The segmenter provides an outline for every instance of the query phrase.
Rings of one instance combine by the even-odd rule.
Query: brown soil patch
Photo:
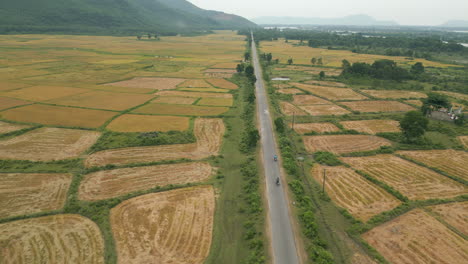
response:
[[[172,184],[182,184],[202,181],[208,179],[212,174],[213,169],[209,163],[181,163],[179,164],[174,164],[120,169],[100,171],[86,175],[81,184],[79,190],[79,199],[91,201],[107,199],[138,191],[146,190],[158,186],[166,186]]]
[[[144,77],[132,78],[134,79],[124,81],[106,84],[104,85],[117,86],[135,88],[143,88],[161,90],[175,89],[178,85],[185,81],[185,79],[175,78],[166,78]]]
[[[201,88],[199,87],[208,88],[212,88],[212,86],[204,80],[202,79],[191,79],[184,82],[177,86],[180,87],[196,87]]]
[[[355,111],[364,112],[404,112],[408,111],[415,110],[415,108],[397,101],[355,101],[353,102],[342,102],[342,104],[350,108]]]
[[[464,147],[468,149],[468,136],[459,136],[458,139],[462,144]],[[1,123],[0,125],[0,132],[1,130]]]
[[[463,179],[468,181],[468,153],[463,151],[447,150],[431,150],[427,151],[400,151],[396,153],[405,156],[409,158],[425,164],[431,167],[436,168],[449,174]]]
[[[444,204],[426,207],[430,211],[440,217],[446,222],[450,225],[454,227],[459,231],[465,235],[468,235],[468,203],[466,200],[465,202],[461,202]]]
[[[322,97],[326,98],[330,100],[361,100],[368,98],[356,92],[349,88],[336,88],[324,86],[311,85],[298,83],[293,83],[294,86],[303,90],[305,90]]]
[[[201,159],[218,154],[222,141],[224,135],[225,129],[222,119],[213,119],[199,118],[195,120],[194,133],[198,143],[186,144],[162,145],[157,146],[124,148],[107,150],[98,152],[91,155],[86,159],[85,164],[87,167],[98,166],[104,166],[108,164],[125,164],[138,163],[153,162],[165,160],[175,160],[185,158],[195,160]]]
[[[280,102],[280,106],[282,113],[288,116],[292,116],[294,115],[299,116],[303,116],[307,115],[304,111],[290,103],[282,101]]]
[[[307,105],[327,104],[332,104],[331,102],[312,95],[295,95],[293,96],[294,100],[293,103],[300,106]]]
[[[68,174],[43,174],[9,173],[0,173],[0,218],[32,214],[46,211],[57,210],[64,206],[68,189],[72,180],[72,176]]]
[[[301,94],[304,92],[300,90],[299,89],[291,88],[290,89],[288,88],[283,88],[285,89],[281,89],[277,90],[278,93],[287,94]]]
[[[211,245],[215,202],[214,191],[211,185],[191,188],[181,189],[165,192],[145,195],[125,201],[111,210],[111,224],[116,244],[118,255],[118,263],[158,263],[162,264],[177,263],[203,263],[208,255]]]
[[[401,132],[399,126],[399,122],[394,120],[363,120],[359,121],[346,121],[340,122],[345,129],[358,131],[363,133],[374,134],[382,132]]]
[[[0,97],[0,111],[6,109],[18,106],[29,104],[31,104],[31,102],[10,98],[4,97]],[[0,113],[0,117],[2,114],[3,113]]]
[[[323,183],[323,172],[326,171],[326,182],[325,187],[328,194],[335,203],[349,211],[355,217],[363,221],[367,221],[372,217],[382,212],[390,210],[398,206],[401,202],[381,188],[368,181],[351,169],[339,166],[334,167],[315,165],[312,170],[312,174],[315,180],[322,185]]]
[[[419,98],[427,98],[426,94],[422,92],[409,91],[399,90],[360,90],[363,92],[373,97],[381,99],[400,99]]]
[[[0,224],[0,239],[2,263],[91,263],[95,264],[104,263],[104,242],[99,228],[95,223],[88,219],[79,215],[64,214],[21,220]]]
[[[235,84],[224,79],[207,79],[208,82],[214,86],[219,88],[226,89],[238,89],[238,86]]]
[[[426,168],[392,155],[379,155],[370,157],[356,157],[342,158],[342,160],[350,165],[354,168],[362,171],[379,180],[384,182],[397,190],[412,200],[417,200],[451,198],[468,193],[468,188],[462,184]]]
[[[122,111],[142,104],[154,98],[154,95],[142,94],[121,93],[117,93],[101,91],[95,91],[87,93],[81,94],[53,100],[47,102],[49,103],[68,106],[73,106],[102,109]]]
[[[226,112],[230,109],[226,107],[205,106],[193,105],[179,105],[161,104],[151,103],[138,108],[132,112],[139,113],[147,114],[170,115],[197,116],[217,116]]]
[[[29,128],[32,126],[26,125],[14,124],[1,121],[0,122],[0,134],[13,132],[19,130],[27,128]]]
[[[38,123],[48,125],[52,125],[74,127],[97,128],[104,124],[108,120],[117,114],[116,112],[65,107],[42,105],[35,104],[13,109],[7,110],[1,113],[0,114],[3,118],[15,121],[29,123]]]
[[[294,129],[297,133],[302,134],[313,132],[321,133],[328,132],[334,132],[339,131],[339,128],[334,125],[335,124],[329,123],[295,123],[294,125]],[[290,127],[292,127],[292,124],[290,124]]]
[[[330,86],[343,88],[347,87],[346,84],[337,82],[327,81],[318,81],[312,80],[314,81],[307,81],[304,83],[309,84],[321,86]]]
[[[374,136],[362,135],[327,135],[325,136],[304,136],[303,138],[305,146],[308,152],[312,153],[319,151],[326,151],[338,154],[367,151],[378,149],[382,146],[391,146],[391,143],[386,139]]]
[[[364,234],[363,238],[391,263],[398,264],[431,263],[449,264],[458,263],[465,263],[468,258],[468,242],[456,234],[432,217],[420,209],[416,209],[407,213],[377,227]]]
[[[174,91],[162,91],[155,94],[158,96],[164,97],[168,96],[171,97],[177,96],[175,97],[183,97],[202,98],[206,97],[215,98],[232,98],[232,94],[213,93],[205,92],[194,92]]]
[[[307,112],[309,114],[313,116],[334,115],[342,115],[351,113],[351,112],[343,108],[333,104],[326,104],[324,105],[315,105],[301,106],[300,108]]]
[[[89,89],[75,88],[70,87],[48,86],[32,86],[34,87],[29,87],[15,90],[8,92],[2,94],[8,97],[12,97],[21,99],[25,100],[36,101],[44,101],[63,97],[82,93],[89,92]]]
[[[125,114],[112,121],[106,128],[113,131],[122,132],[148,132],[157,131],[161,132],[174,131],[184,131],[189,129],[190,118],[186,117],[168,116],[158,116]]]
[[[93,145],[100,136],[99,132],[81,130],[77,130],[57,128],[41,128],[7,140],[0,141],[0,159],[26,160],[39,161],[45,161],[60,160],[79,157],[78,156],[83,152]]]
[[[420,100],[405,100],[404,102],[409,104],[414,105],[419,107],[423,105],[423,102]]]
[[[197,99],[198,98],[192,97],[171,97],[167,96],[169,97],[159,97],[156,99],[152,101],[152,103],[171,104],[175,104],[190,105],[194,103]]]

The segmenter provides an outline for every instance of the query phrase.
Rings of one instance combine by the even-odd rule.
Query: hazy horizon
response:
[[[282,1],[260,0],[239,0],[235,1],[221,0],[188,0],[198,6],[205,9],[216,10],[243,16],[249,19],[268,16],[307,17],[336,18],[351,15],[363,14],[371,16],[378,20],[391,20],[403,25],[439,25],[450,20],[468,20],[468,0],[395,0],[391,1],[381,0],[331,0],[320,2],[313,2],[309,0],[289,0],[284,3]]]

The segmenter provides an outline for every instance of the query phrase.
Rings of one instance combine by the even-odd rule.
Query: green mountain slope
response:
[[[1,0],[0,5],[0,33],[29,32],[37,33],[44,32],[125,34],[140,32],[152,32],[161,34],[182,33],[214,29],[233,29],[256,26],[255,24],[241,17],[220,12],[201,9],[184,0],[58,0]]]

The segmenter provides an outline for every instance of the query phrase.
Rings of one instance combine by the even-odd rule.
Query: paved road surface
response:
[[[269,219],[271,231],[271,239],[273,255],[273,264],[298,264],[299,262],[291,222],[289,216],[289,210],[283,185],[287,183],[282,179],[281,186],[277,186],[275,182],[276,178],[280,176],[280,163],[273,160],[275,154],[279,156],[272,127],[272,121],[268,109],[267,94],[264,85],[262,73],[259,62],[258,54],[256,50],[255,41],[252,41],[252,57],[255,69],[255,73],[257,78],[256,86],[257,108],[257,112],[259,120],[264,169],[266,181],[266,192],[269,209]]]

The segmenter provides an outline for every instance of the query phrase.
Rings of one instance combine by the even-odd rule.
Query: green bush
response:
[[[330,166],[337,166],[342,165],[342,163],[333,153],[321,151],[322,152],[316,152],[312,155],[314,155],[315,162],[316,160],[318,163]]]

